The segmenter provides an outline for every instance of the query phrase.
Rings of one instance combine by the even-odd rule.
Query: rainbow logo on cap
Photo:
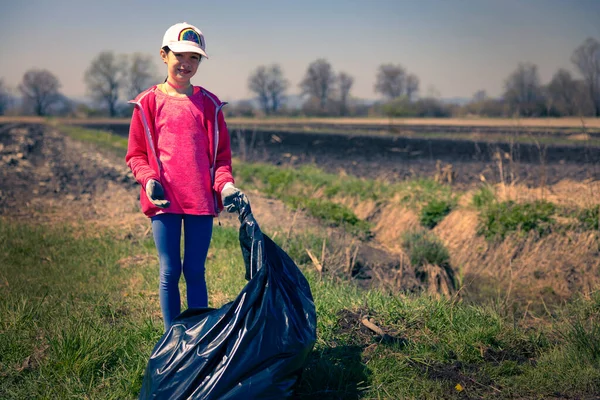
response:
[[[193,29],[191,28],[184,28],[179,34],[179,41],[191,41],[196,43],[201,46],[201,42],[199,34]]]

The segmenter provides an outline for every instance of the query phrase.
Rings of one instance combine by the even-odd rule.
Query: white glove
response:
[[[240,211],[243,207],[249,204],[249,202],[245,194],[234,186],[231,182],[227,182],[224,186],[221,192],[221,197],[224,208],[226,211],[231,213],[236,211]]]

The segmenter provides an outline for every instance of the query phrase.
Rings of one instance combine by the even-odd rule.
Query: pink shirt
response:
[[[165,190],[166,197],[171,203],[169,208],[164,210],[173,213],[178,213],[200,215],[212,215],[215,208],[212,192],[210,170],[209,147],[206,130],[203,125],[204,111],[200,93],[196,93],[189,97],[177,97],[169,96],[158,89],[156,96],[155,132],[157,143],[156,151],[158,158],[162,165],[160,180]]]
[[[231,154],[229,134],[220,109],[223,104],[211,93],[196,86],[193,95],[186,97],[175,97],[167,95],[155,86],[142,93],[133,103],[137,105],[132,115],[126,160],[136,179],[142,185],[140,199],[143,212],[149,217],[163,213],[173,213],[216,216],[221,207],[219,194],[226,182],[233,182],[231,171]],[[170,201],[170,206],[164,209],[158,208],[148,201],[144,188],[149,179],[159,180],[165,191],[165,198]],[[211,167],[214,163],[214,183],[211,178]]]

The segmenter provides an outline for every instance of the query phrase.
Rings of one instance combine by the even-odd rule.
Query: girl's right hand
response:
[[[145,189],[148,198],[151,202],[153,204],[157,207],[162,208],[166,208],[170,205],[169,201],[165,199],[165,195],[164,190],[161,184],[157,181],[151,178],[147,183]]]

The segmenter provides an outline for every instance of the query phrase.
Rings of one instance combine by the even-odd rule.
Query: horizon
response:
[[[57,0],[49,4],[41,0],[18,3],[1,0],[3,11],[0,27],[3,54],[11,55],[0,59],[0,77],[10,89],[16,89],[26,71],[32,69],[47,69],[60,80],[62,94],[71,98],[88,98],[83,77],[93,58],[103,51],[112,51],[116,54],[132,54],[136,52],[153,55],[158,75],[167,73],[157,53],[165,30],[174,23],[185,21],[197,26],[205,34],[209,59],[202,63],[192,83],[206,87],[224,100],[234,102],[254,98],[247,86],[247,78],[258,66],[278,63],[290,85],[286,94],[290,96],[300,95],[298,85],[310,63],[322,57],[330,62],[335,73],[346,72],[355,79],[350,95],[355,98],[374,101],[382,97],[373,91],[378,66],[389,63],[401,65],[420,79],[419,97],[432,96],[444,99],[469,99],[477,90],[485,90],[490,97],[501,97],[504,81],[522,61],[537,64],[542,85],[547,83],[558,69],[563,68],[580,78],[570,59],[571,54],[588,37],[600,38],[600,1],[592,0],[543,0],[488,2],[469,0],[442,1],[424,0],[420,2],[379,0],[368,3],[353,0],[283,4],[272,0],[257,2],[199,3],[197,7],[165,8],[164,3],[153,0],[145,2],[142,10],[134,4],[114,1],[73,3],[66,0]],[[46,47],[27,47],[24,43],[36,44],[36,40],[49,42]]]

